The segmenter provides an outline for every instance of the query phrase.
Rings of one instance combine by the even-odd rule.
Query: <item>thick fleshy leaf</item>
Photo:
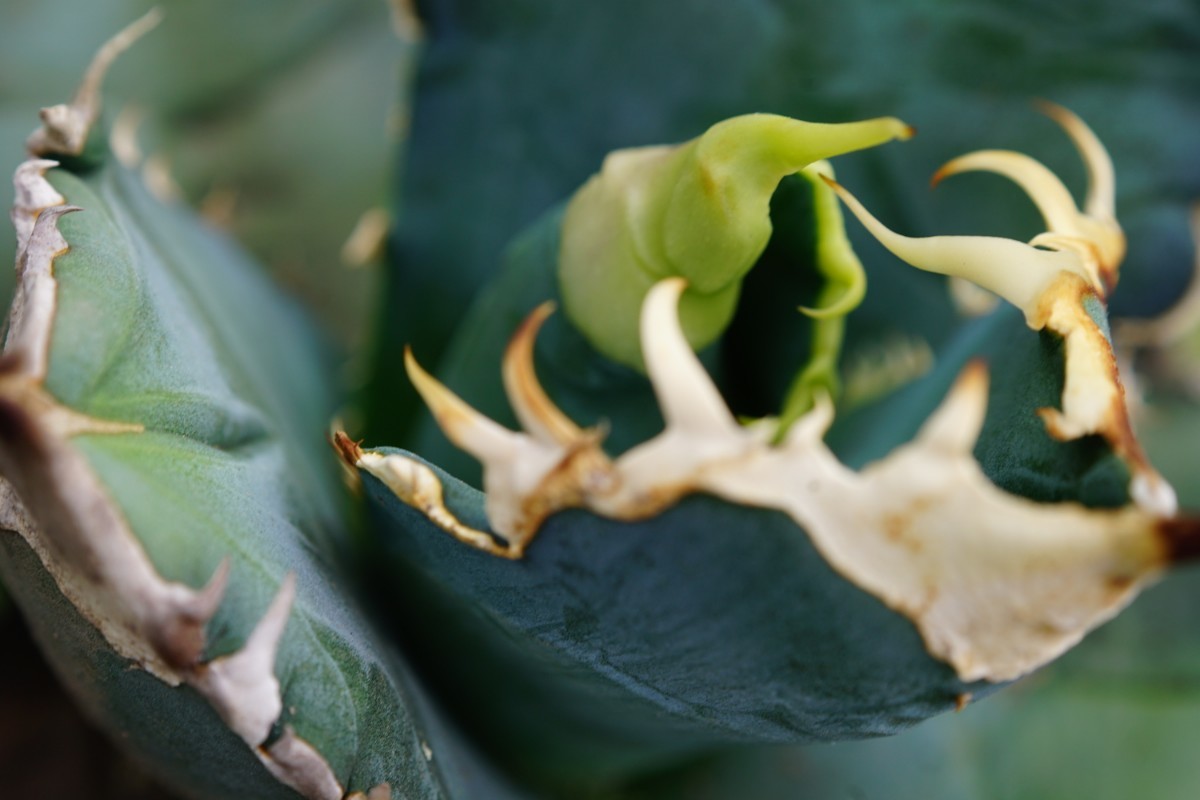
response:
[[[349,544],[339,476],[322,435],[337,395],[325,347],[299,309],[281,297],[247,256],[184,209],[153,198],[139,175],[104,157],[74,171],[45,160],[26,161],[17,171],[18,291],[10,317],[0,382],[0,513],[3,578],[66,683],[95,718],[171,783],[192,796],[341,798],[347,793],[391,790],[403,797],[504,796],[507,791],[432,708],[400,659],[373,633],[344,574]]]
[[[1078,522],[1091,542],[1107,541],[1128,517],[1128,470],[1102,441],[1055,442],[1042,428],[1035,410],[1056,403],[1062,391],[1063,353],[1051,336],[1029,331],[1009,308],[980,321],[954,340],[931,376],[851,421],[859,458],[868,453],[862,489],[843,497],[809,429],[824,430],[820,409],[800,418],[785,444],[767,449],[751,429],[708,430],[734,424],[683,366],[690,357],[683,339],[667,350],[670,331],[652,311],[643,311],[643,343],[654,391],[668,424],[667,431],[610,462],[587,462],[588,437],[551,412],[518,374],[531,333],[527,322],[504,357],[507,392],[527,435],[495,428],[417,369],[409,371],[451,439],[484,462],[487,497],[397,451],[347,449],[349,461],[363,468],[386,561],[414,575],[392,599],[396,610],[418,604],[430,610],[427,626],[415,625],[408,638],[464,714],[505,761],[548,781],[616,775],[716,743],[854,738],[893,731],[986,690],[961,679],[1012,678],[1047,659],[998,668],[983,663],[1020,649],[1024,633],[1002,625],[995,654],[971,653],[1009,606],[1041,636],[1073,615],[1059,604],[1089,556],[1079,550],[1040,579],[1031,577],[1056,559],[1054,542]],[[927,573],[923,599],[913,604],[856,571],[848,548],[871,527],[871,509],[887,502],[889,466],[899,471],[896,491],[913,493],[913,550],[955,552],[949,573],[973,575],[968,586],[990,585],[992,570],[1029,546],[1018,581],[981,590],[986,602],[977,617],[968,598]],[[556,248],[540,246],[537,233],[512,251],[513,272],[496,284],[479,310],[486,321],[507,317],[505,290],[519,296],[544,288]],[[970,357],[987,356],[994,379],[988,414],[965,376],[943,401],[950,382]],[[910,535],[899,521],[871,544],[892,577],[904,574],[909,556],[890,549]],[[950,616],[965,623],[965,636],[948,650],[939,650],[940,624],[923,615],[950,591]],[[489,686],[471,687],[461,664],[467,651],[507,681],[499,696]],[[618,431],[647,402],[644,389],[627,393],[612,422]],[[551,370],[573,400],[597,410],[606,395],[572,391],[568,369]],[[995,482],[1012,493],[1006,499],[981,476],[978,488],[964,477],[974,468],[972,449]],[[977,444],[960,412],[976,403],[982,434]],[[571,709],[566,715],[528,719],[520,710],[533,706]],[[545,516],[574,505],[627,520],[623,525],[574,511]],[[1160,525],[1148,511],[1141,541],[1158,541]],[[824,506],[831,503],[844,513],[825,534]],[[943,470],[933,452],[961,454],[953,470]],[[994,527],[996,549],[976,552],[959,544],[988,541]],[[621,730],[622,720],[640,736],[605,739],[603,730]],[[925,537],[941,524],[955,529],[947,540]],[[713,492],[733,502],[684,496],[690,491]],[[1039,585],[1056,587],[1043,600],[1027,593]],[[490,350],[497,336],[468,339]],[[1093,513],[1065,501],[1109,507]],[[965,507],[939,506],[943,493]],[[524,557],[512,564],[492,554]],[[908,616],[925,640],[913,638]]]

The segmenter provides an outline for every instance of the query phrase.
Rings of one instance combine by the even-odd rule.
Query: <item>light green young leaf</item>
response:
[[[827,158],[911,136],[911,129],[898,119],[884,118],[841,124],[816,124],[769,114],[752,114],[721,121],[693,140],[678,145],[635,148],[609,153],[599,171],[574,194],[565,211],[557,274],[565,313],[597,350],[616,362],[645,370],[638,339],[637,313],[646,294],[657,281],[672,276],[686,277],[688,288],[681,301],[680,317],[689,342],[696,350],[710,344],[730,325],[744,278],[759,259],[772,234],[770,202],[781,180]]]

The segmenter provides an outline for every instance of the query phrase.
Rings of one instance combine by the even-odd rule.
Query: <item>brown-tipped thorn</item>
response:
[[[544,392],[537,378],[534,367],[534,344],[542,325],[555,309],[553,301],[546,301],[533,310],[520,325],[508,344],[502,363],[502,373],[505,389],[516,416],[526,431],[544,442],[572,447],[583,435],[582,430],[559,409]]]
[[[1065,107],[1058,103],[1045,98],[1035,97],[1030,100],[1031,107],[1043,115],[1053,119],[1070,113]]]
[[[344,432],[339,430],[334,432],[329,442],[343,461],[349,466],[355,467],[362,456],[361,440],[354,441]]]
[[[1200,560],[1200,517],[1192,516],[1180,516],[1161,520],[1157,524],[1157,532],[1166,550],[1167,561],[1171,564],[1189,564]]]
[[[951,162],[947,162],[936,170],[931,177],[930,182],[930,188],[934,189],[946,178],[956,173],[949,169]]]

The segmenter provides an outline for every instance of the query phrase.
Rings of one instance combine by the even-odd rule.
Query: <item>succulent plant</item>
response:
[[[843,51],[804,25],[811,3],[692,3],[683,17],[624,0],[579,10],[534,1],[523,13],[480,2],[394,5],[394,27],[426,35],[395,222],[384,249],[378,211],[365,216],[352,249],[387,261],[379,324],[369,320],[363,288],[342,294],[337,273],[314,271],[376,197],[333,165],[289,175],[329,193],[329,219],[307,219],[297,200],[287,232],[322,254],[275,278],[323,300],[328,336],[234,243],[179,200],[125,111],[107,118],[101,92],[107,72],[155,39],[160,13],[149,13],[100,48],[71,102],[45,109],[15,175],[16,282],[0,366],[0,574],[62,682],[92,718],[176,791],[190,797],[424,798],[825,795],[861,785],[866,765],[950,761],[897,794],[963,796],[991,779],[974,756],[946,755],[962,724],[987,749],[1016,729],[1059,732],[1074,714],[1106,713],[1061,688],[1106,680],[1118,702],[1167,678],[1194,675],[1185,572],[1101,630],[1143,590],[1200,553],[1200,521],[1180,510],[1200,501],[1175,433],[1195,427],[1187,300],[1158,321],[1113,325],[1122,289],[1145,317],[1174,303],[1192,261],[1168,258],[1184,219],[1151,166],[1132,167],[1143,196],[1127,221],[1117,189],[1136,144],[1166,133],[1090,111],[1114,101],[1085,94],[1039,105],[1064,136],[1026,107],[1037,59],[1014,63],[1002,96],[1016,128],[979,139],[1028,151],[952,149],[1004,115],[933,67],[917,91],[888,95],[897,77],[848,64],[843,85],[788,94],[784,68]],[[947,59],[969,71],[984,64],[953,39],[1000,8],[983,3],[941,18],[903,5],[891,24],[932,27]],[[272,261],[292,261],[288,244],[245,223],[254,201],[221,215]],[[978,170],[1009,178],[955,178],[950,210],[912,188],[926,156],[935,181]],[[1189,89],[1185,58],[1169,51],[1158,74],[1170,114]],[[361,19],[357,4],[305,7],[291,24],[315,37],[331,19]],[[187,165],[198,140],[166,114],[151,138]],[[1058,175],[1076,170],[1053,149],[1070,142],[1089,184],[1081,205]],[[343,365],[350,351],[372,375],[354,396]],[[1057,790],[1022,759],[1014,769],[1031,792]],[[833,12],[865,41],[878,34],[850,9]],[[1057,674],[1040,711],[1025,683]],[[1170,140],[1160,151],[1195,164],[1195,147]],[[261,53],[229,74],[251,76],[272,60]],[[1013,238],[1012,219],[1036,225],[1037,235]],[[204,77],[179,98],[212,97]],[[1132,385],[1127,355],[1136,344],[1140,379]],[[735,745],[792,744],[770,755]],[[953,119],[963,132],[927,136]]]

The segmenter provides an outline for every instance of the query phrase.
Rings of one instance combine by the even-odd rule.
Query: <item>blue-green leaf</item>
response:
[[[299,308],[278,293],[252,260],[182,207],[155,199],[138,175],[103,153],[80,106],[70,106],[64,119],[83,119],[87,159],[66,151],[63,162],[31,159],[17,170],[18,287],[0,368],[0,523],[4,531],[0,574],[67,685],[96,720],[179,790],[198,797],[330,798],[374,790],[406,797],[505,796],[507,790],[430,704],[403,660],[374,632],[350,582],[348,523],[340,476],[323,436],[338,395],[326,346]]]

